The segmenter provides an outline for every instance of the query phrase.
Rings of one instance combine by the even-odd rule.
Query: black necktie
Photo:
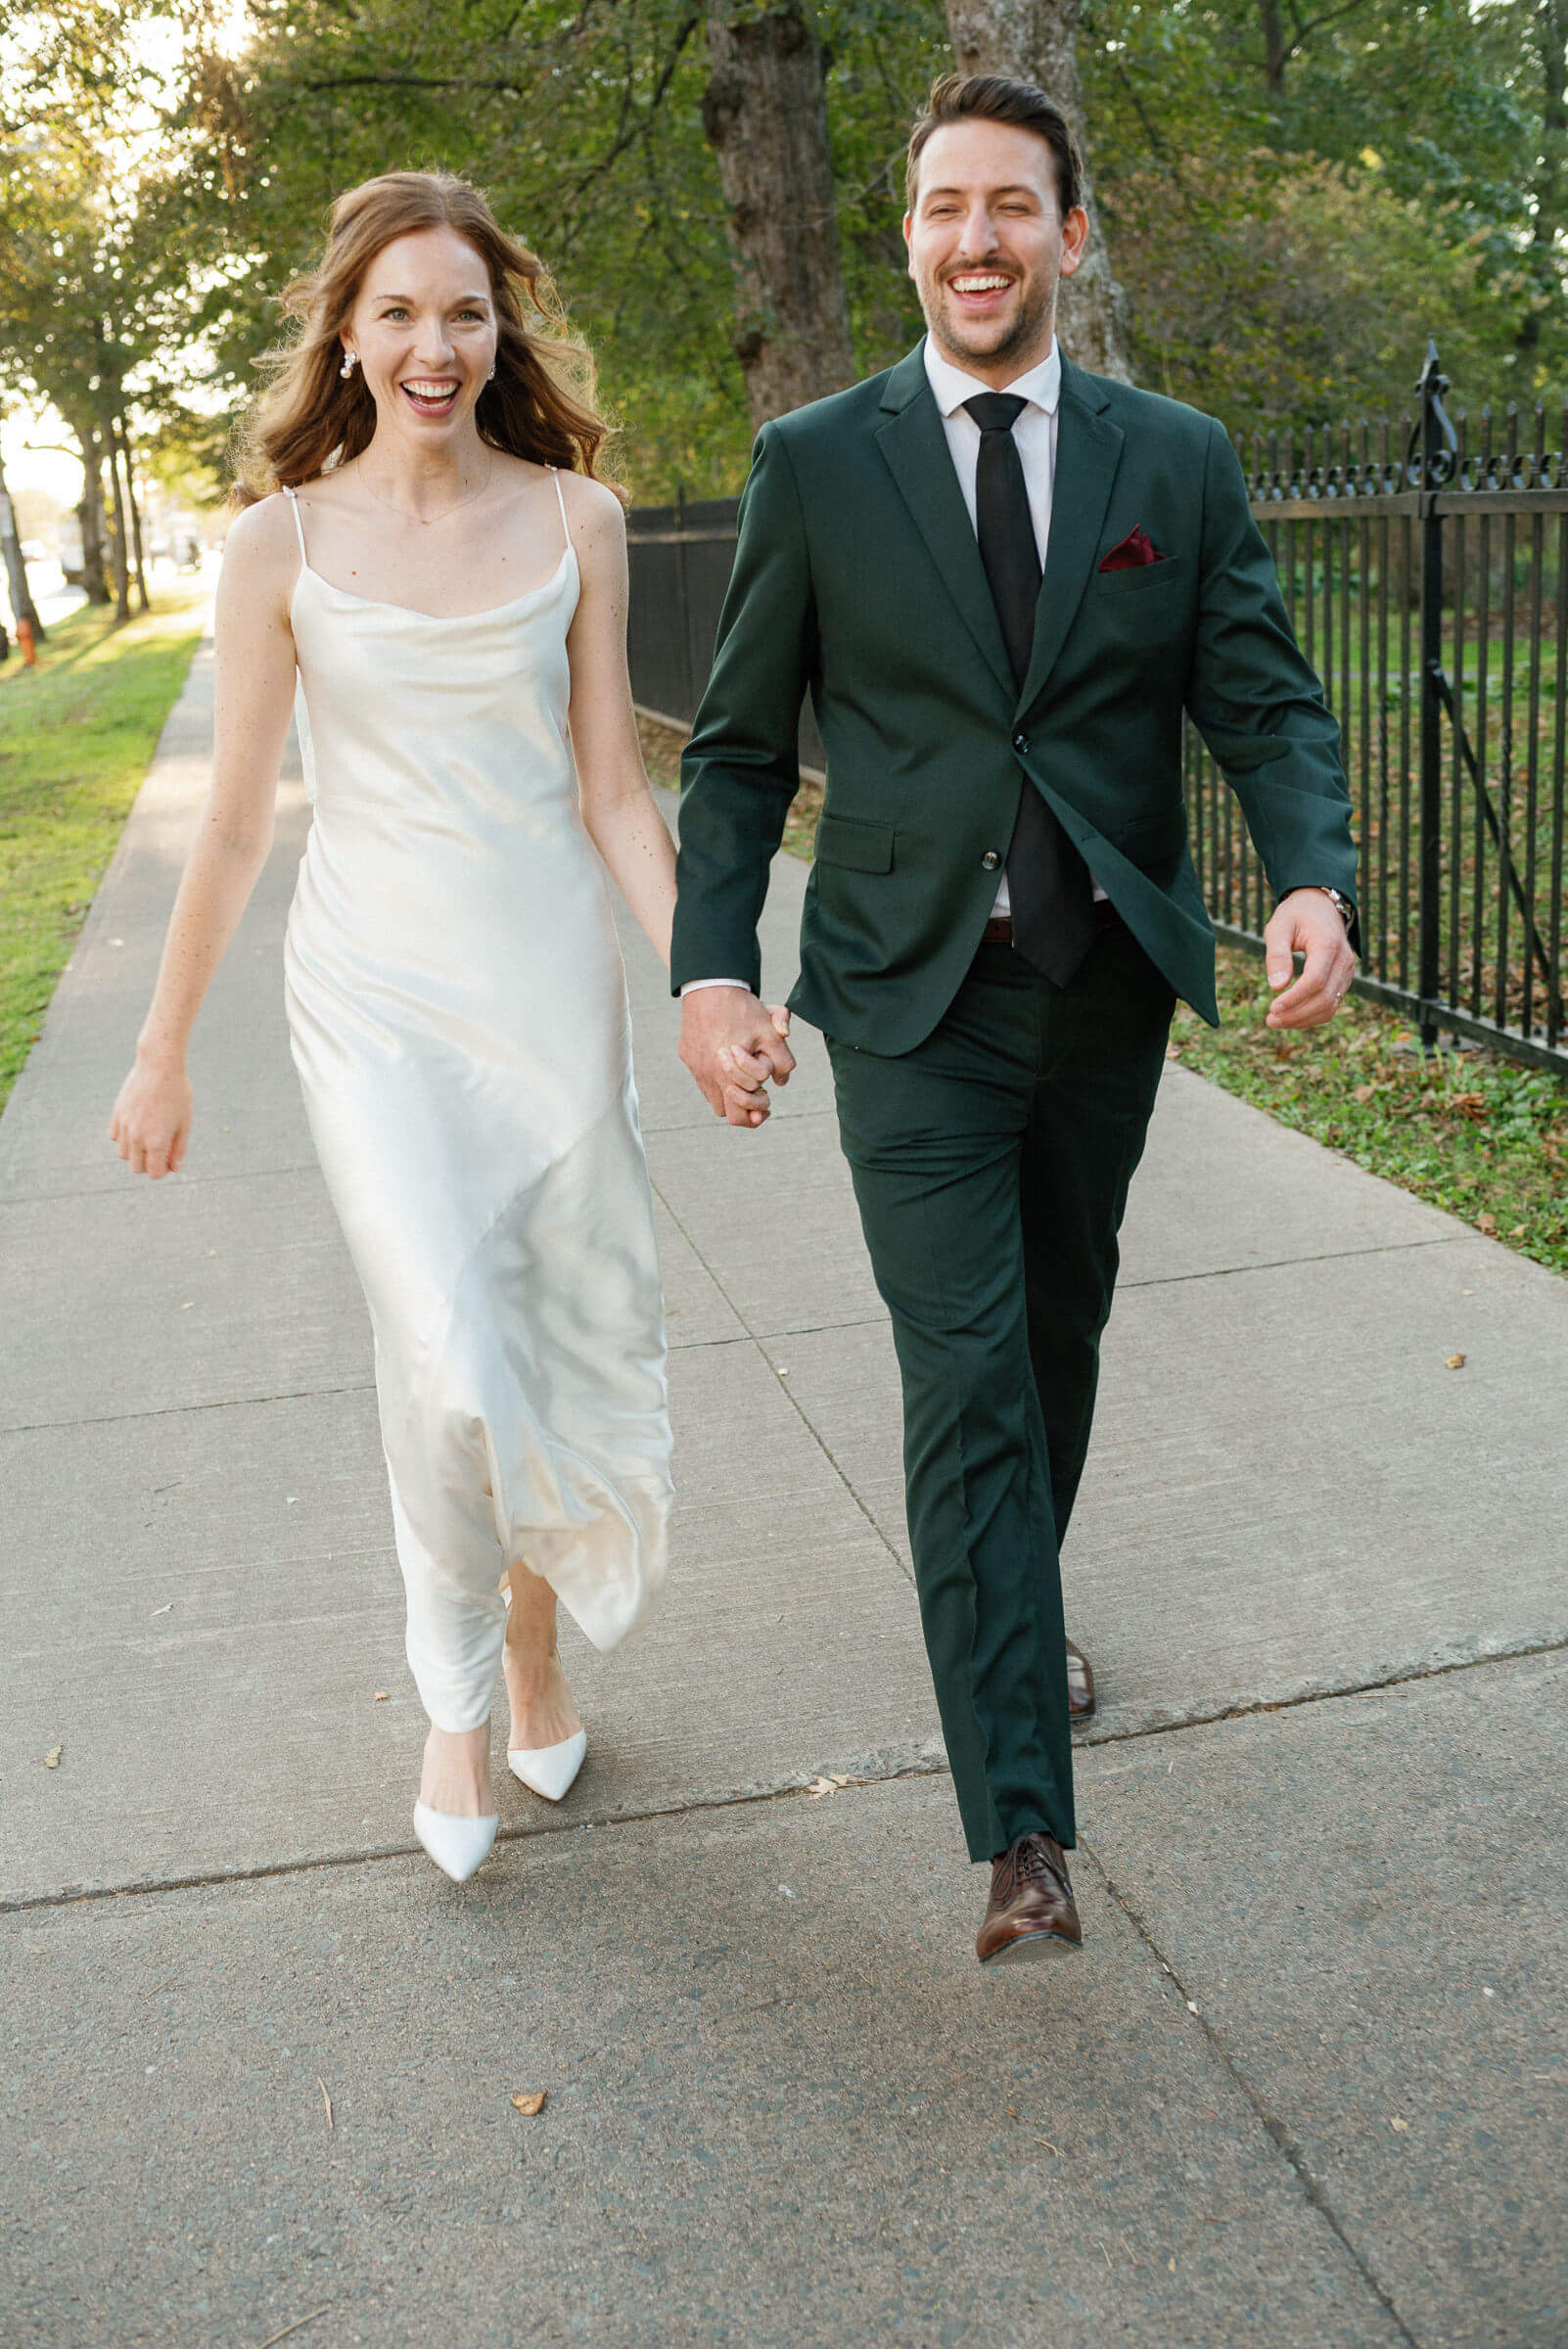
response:
[[[1018,395],[983,392],[962,403],[981,430],[976,487],[977,537],[1017,689],[1021,690],[1030,663],[1041,575],[1021,458],[1012,433],[1015,420],[1028,403]],[[1066,986],[1097,935],[1088,871],[1038,789],[1027,777],[1006,866],[1015,945],[1031,964],[1059,986]]]

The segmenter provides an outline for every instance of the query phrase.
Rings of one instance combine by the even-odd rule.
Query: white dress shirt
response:
[[[1061,380],[1060,351],[1054,340],[1047,358],[1001,389],[1028,403],[1014,422],[1013,437],[1022,465],[1038,559],[1043,573],[1049,535],[1056,451],[1056,428]],[[974,378],[939,353],[929,334],[924,345],[924,361],[972,528],[977,529],[977,476],[982,431],[963,403],[974,395],[999,389]],[[1010,901],[1004,869],[992,911],[997,917],[1010,914]]]
[[[1012,428],[1021,461],[1041,572],[1046,559],[1053,491],[1061,371],[1060,350],[1054,340],[1048,357],[1001,389],[1027,402]],[[929,334],[924,345],[924,362],[972,528],[977,529],[977,474],[982,431],[962,404],[974,395],[998,389],[968,374],[939,353]],[[1004,869],[992,911],[997,916],[1009,915],[1010,903]],[[732,979],[687,981],[680,993],[711,986],[746,984]],[[1095,898],[1106,894],[1096,886]]]

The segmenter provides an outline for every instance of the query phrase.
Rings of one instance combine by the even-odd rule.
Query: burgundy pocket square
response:
[[[1134,529],[1103,557],[1097,568],[1102,574],[1148,566],[1166,560],[1142,527]]]

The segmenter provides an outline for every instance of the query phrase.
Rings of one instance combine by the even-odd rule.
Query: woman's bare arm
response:
[[[295,656],[287,600],[297,563],[280,497],[250,509],[230,527],[215,602],[215,739],[212,782],[173,908],[154,995],[139,1036],[134,1064],[121,1086],[110,1124],[110,1137],[132,1170],[157,1178],[178,1169],[186,1153],[193,1110],[186,1059],[189,1038],[208,988],[236,928],[271,847],[278,769],[290,720],[295,683]]]
[[[650,790],[639,743],[626,660],[628,571],[623,514],[612,491],[575,476],[567,496],[583,589],[569,638],[572,682],[570,720],[584,825],[636,919],[669,968],[675,897],[675,849]],[[765,1082],[774,1075],[783,1082],[794,1063],[783,1043],[789,1029],[788,1010],[773,1006],[770,1016],[781,1045],[776,1058],[731,1052],[724,1061],[715,1112],[736,1125],[759,1126],[770,1113]]]
[[[650,790],[639,744],[626,663],[628,575],[623,516],[613,491],[576,477],[566,486],[582,590],[569,638],[571,680],[570,721],[584,824],[627,904],[668,969],[675,893],[675,850]]]

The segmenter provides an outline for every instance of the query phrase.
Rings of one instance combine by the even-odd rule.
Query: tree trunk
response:
[[[36,643],[45,641],[46,632],[32,598],[12,504],[6,487],[3,467],[0,467],[0,550],[3,554],[11,609],[16,622],[28,622]]]
[[[1130,382],[1126,297],[1113,273],[1087,172],[1083,97],[1076,56],[1076,39],[1083,0],[946,0],[946,13],[955,65],[962,73],[992,72],[1037,82],[1066,117],[1085,159],[1084,202],[1090,225],[1083,259],[1075,276],[1061,281],[1055,326],[1067,356],[1093,372]]]
[[[107,536],[102,475],[102,456],[95,420],[89,414],[68,418],[80,448],[84,477],[83,497],[76,509],[82,542],[82,579],[88,602],[105,606],[113,600],[106,569]]]
[[[130,619],[128,547],[126,518],[115,438],[113,411],[106,408],[101,433],[101,440],[107,463],[113,505],[113,526],[111,551],[117,621],[123,622]]]
[[[1282,103],[1286,92],[1285,73],[1291,47],[1286,37],[1280,0],[1260,0],[1260,21],[1264,43],[1264,68],[1266,83],[1271,99]]]
[[[731,17],[729,0],[709,0],[708,36],[713,70],[701,106],[705,134],[716,153],[725,203],[735,289],[733,345],[746,381],[753,427],[849,385],[854,377],[827,129],[824,57],[816,35],[795,5],[759,16]]]
[[[115,436],[124,481],[125,500],[130,522],[134,572],[140,609],[145,613],[151,607],[146,579],[142,520],[135,490],[133,457],[128,426],[121,412],[115,419]]]
[[[1535,214],[1527,264],[1533,288],[1531,302],[1515,337],[1519,356],[1533,364],[1539,352],[1544,317],[1563,297],[1557,247],[1568,196],[1568,0],[1539,0],[1533,28],[1541,67],[1542,126],[1540,159],[1532,187]]]

